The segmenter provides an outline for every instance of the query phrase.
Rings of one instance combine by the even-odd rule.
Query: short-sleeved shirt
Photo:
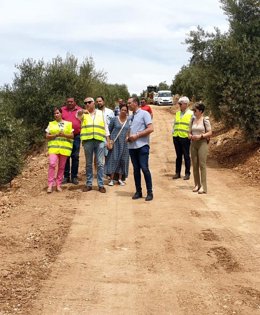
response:
[[[136,134],[146,129],[148,125],[152,123],[151,115],[146,111],[144,110],[139,109],[129,117],[130,121],[130,135]],[[142,147],[145,145],[149,145],[149,139],[150,139],[149,135],[144,137],[139,138],[135,141],[129,143],[129,149],[137,149]]]
[[[64,126],[65,124],[63,120],[59,122],[58,123],[58,127],[61,132],[65,131],[64,130]],[[45,130],[45,132],[49,133],[50,131],[49,124],[48,126]],[[74,131],[72,128],[72,133]]]
[[[76,105],[73,110],[68,109],[68,107],[67,106],[63,106],[62,109],[62,119],[72,122],[72,126],[74,130],[74,135],[76,135],[80,134],[81,128],[81,122],[77,117],[77,112],[82,109],[80,106]]]
[[[109,126],[109,125],[111,121],[114,117],[115,116],[113,110],[110,109],[106,107],[105,108],[103,112],[105,120],[108,126]]]
[[[211,125],[208,117],[204,117],[204,118],[200,120],[201,121],[195,123],[195,119],[192,119],[190,125],[190,131],[192,134],[193,135],[200,135],[207,132],[211,131]]]
[[[152,114],[152,110],[150,106],[146,104],[146,105],[140,107],[141,109],[146,111],[150,113],[151,116]]]

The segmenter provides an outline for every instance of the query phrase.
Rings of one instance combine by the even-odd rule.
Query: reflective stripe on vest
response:
[[[187,110],[181,118],[181,111],[178,111],[176,114],[175,123],[174,128],[173,137],[177,137],[186,138],[188,137],[189,129],[191,118],[193,116],[193,112],[191,110]]]
[[[106,135],[104,118],[103,113],[101,110],[96,110],[95,115],[93,120],[90,114],[84,114],[82,123],[81,128],[81,132],[80,136],[82,141],[86,140],[90,140],[93,139],[101,141],[105,141],[105,135]]]
[[[72,151],[73,144],[73,140],[62,137],[55,137],[57,138],[48,141],[48,153],[51,154],[59,154],[67,156],[70,156]],[[49,123],[49,133],[52,134],[56,134],[60,132],[60,129],[57,121],[53,121]],[[70,122],[64,121],[64,128],[63,130],[64,134],[68,134],[68,135],[72,133],[72,123]]]

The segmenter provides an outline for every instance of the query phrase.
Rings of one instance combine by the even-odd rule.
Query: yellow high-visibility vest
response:
[[[103,141],[104,143],[106,134],[105,129],[105,125],[103,113],[101,110],[97,110],[96,109],[94,118],[93,120],[90,114],[84,114],[83,117],[81,128],[81,132],[80,136],[82,141],[87,140],[95,139],[96,140]]]
[[[179,111],[176,113],[175,122],[174,128],[173,137],[177,137],[186,138],[188,137],[190,122],[193,115],[193,113],[192,111],[188,109],[181,118],[181,111]]]
[[[62,137],[57,137],[54,139],[52,139],[48,141],[48,153],[51,154],[60,154],[66,156],[70,156],[72,151],[73,144],[73,140]],[[58,134],[60,131],[59,123],[56,121],[51,121],[48,126],[50,135],[51,134]],[[64,127],[63,132],[68,135],[72,134],[72,123],[67,121],[63,121],[64,123]]]

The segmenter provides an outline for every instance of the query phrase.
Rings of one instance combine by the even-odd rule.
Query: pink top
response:
[[[81,126],[81,120],[76,117],[77,111],[82,109],[80,106],[76,105],[73,110],[69,110],[67,106],[63,106],[62,109],[62,119],[72,122],[72,126],[74,130],[74,135],[76,135],[80,134]]]

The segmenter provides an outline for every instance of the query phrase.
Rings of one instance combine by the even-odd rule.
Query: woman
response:
[[[120,110],[119,115],[113,118],[110,123],[109,126],[110,135],[110,139],[114,141],[113,149],[109,151],[106,158],[105,171],[106,174],[110,175],[110,179],[109,186],[114,186],[114,180],[115,176],[118,176],[118,181],[119,185],[123,186],[126,184],[122,181],[128,176],[129,160],[129,155],[128,144],[126,139],[129,129],[128,112],[128,108],[126,104],[120,104],[119,108]]]
[[[62,181],[67,157],[71,155],[73,144],[73,134],[72,123],[67,121],[62,120],[62,110],[56,107],[55,107],[53,112],[55,120],[50,122],[46,130],[46,138],[48,141],[49,165],[48,176],[48,186],[47,193],[51,193],[53,188],[55,185],[55,169],[57,162],[58,164],[57,176],[56,181],[57,191],[62,192],[61,185]]]
[[[194,112],[194,116],[191,120],[189,136],[191,140],[191,157],[192,161],[195,186],[193,189],[193,192],[197,192],[200,194],[207,193],[206,167],[206,162],[208,150],[208,138],[212,135],[211,126],[209,120],[204,117],[205,104],[199,103],[195,105],[193,110]]]

